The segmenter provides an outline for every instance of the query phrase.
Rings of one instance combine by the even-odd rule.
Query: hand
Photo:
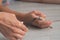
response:
[[[46,15],[39,11],[33,11],[25,15],[23,20],[25,24],[33,24],[31,25],[36,26],[40,28],[46,28],[50,26],[51,25],[51,21],[47,21],[46,19]],[[31,21],[35,18],[39,18],[37,17],[41,17],[45,20],[41,20],[35,19],[37,20]]]
[[[2,12],[0,12],[0,31],[4,36],[10,40],[14,40],[21,39],[23,38],[25,34],[28,30],[26,26],[18,20],[17,20],[15,15],[13,14]]]

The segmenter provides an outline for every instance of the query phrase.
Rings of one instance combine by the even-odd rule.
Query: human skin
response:
[[[25,14],[25,13],[16,12],[16,11],[11,10],[10,8],[8,8],[8,6],[4,6],[2,4],[0,5],[0,9],[2,12],[7,12],[11,14],[15,14],[18,20],[25,22],[23,20],[25,20],[26,17],[28,19],[28,16],[30,16],[31,17],[32,16],[34,19],[36,16],[43,17],[45,19],[46,18],[46,15],[42,12],[36,10],[35,11],[29,12]],[[46,27],[48,24],[51,24],[47,22]],[[40,22],[37,22],[38,24],[40,24]],[[42,24],[44,24],[44,22]],[[32,15],[32,14],[34,14]],[[27,15],[29,15],[27,16]],[[29,19],[31,19],[29,18]],[[29,20],[28,21],[29,21]],[[38,21],[38,20],[37,20]],[[50,21],[49,22],[50,22]],[[35,23],[35,22],[34,22]],[[32,23],[33,24],[33,23]],[[38,25],[37,25],[38,26]],[[49,25],[50,26],[50,25]]]
[[[41,29],[50,27],[51,24],[52,24],[52,21],[48,21],[48,20],[46,20],[46,15],[42,12],[41,11],[36,11],[37,10],[28,13],[27,15],[25,15],[24,19],[23,19],[24,23],[30,24],[30,22],[31,22],[31,25],[35,26],[35,27],[41,28]],[[39,17],[44,19],[39,20],[39,19],[36,19],[34,21],[32,21],[34,18],[39,18]],[[32,22],[31,21],[32,21]]]
[[[0,12],[0,31],[5,37],[8,38],[9,40],[17,40],[18,39],[22,40],[27,31],[28,31],[28,28],[23,23],[21,23],[21,21],[20,21],[16,18],[15,14],[11,14],[6,12]],[[43,20],[42,21],[39,21],[39,20],[35,20],[35,22],[33,22],[33,25],[38,26],[39,28],[46,28],[49,27],[50,24],[48,23],[49,21],[43,21]],[[36,11],[33,11],[32,14],[28,14],[31,15],[31,16],[34,15],[34,17],[38,17],[34,15],[34,12],[38,15]],[[42,17],[45,18],[44,16],[39,15],[40,16]],[[25,18],[28,16],[26,15]],[[41,27],[39,26],[42,25]],[[36,22],[36,21],[38,21]],[[36,24],[36,23],[38,23]],[[29,17],[29,16],[28,17]],[[38,25],[37,25],[38,24]],[[47,25],[48,24],[48,25]]]
[[[4,36],[10,40],[13,40],[22,39],[28,30],[28,28],[22,23],[18,20],[17,19],[15,15],[13,14],[8,13],[4,12],[0,12],[0,31]]]
[[[4,34],[5,37],[7,35],[8,39],[10,39],[10,40],[16,40],[16,38],[19,38],[20,36],[18,37],[18,35],[16,34],[16,35],[14,35],[14,32],[16,33],[22,33],[20,28],[20,30],[17,28],[17,26],[21,28],[21,27],[26,30],[24,30],[25,33],[24,33],[24,36],[25,34],[28,31],[28,28],[26,28],[26,26],[24,24],[21,23],[22,20],[24,23],[26,20],[24,20],[29,18],[30,19],[31,16],[32,16],[32,18],[35,18],[39,16],[39,17],[43,17],[45,19],[46,18],[46,15],[45,14],[39,11],[32,11],[32,12],[29,12],[25,14],[24,13],[16,12],[16,11],[14,11],[9,8],[8,8],[8,6],[3,6],[1,1],[0,1],[1,3],[0,3],[0,10],[2,11],[0,15],[2,16],[0,18],[1,18],[0,24],[2,24],[0,25],[1,26],[1,32],[2,32],[2,34]],[[32,22],[32,24],[40,28],[46,28],[47,25],[48,25],[48,28],[50,26],[50,23],[47,23],[50,22],[50,21],[47,22],[47,21],[44,21],[42,20],[42,22],[40,20],[35,20],[34,22]],[[11,34],[11,32],[9,32],[9,31],[13,30],[14,32],[12,32],[12,35],[10,35]],[[10,37],[13,36],[13,35],[16,37],[15,39],[14,37]],[[35,25],[36,23],[39,24],[39,25]],[[40,24],[42,24],[42,26],[40,26]],[[2,27],[4,27],[5,28],[5,30]],[[12,30],[8,30],[8,28]],[[13,15],[15,15],[14,17]],[[19,25],[19,23],[21,24]],[[7,32],[6,30],[8,30]],[[17,30],[17,32],[15,32]],[[7,34],[9,32],[9,34]],[[29,15],[27,16],[27,15]],[[13,18],[11,19],[11,18]],[[19,21],[19,20],[21,20]],[[5,21],[3,22],[3,21]],[[7,28],[7,27],[9,27]],[[13,21],[14,20],[14,21]],[[29,20],[28,20],[29,21]],[[2,21],[2,22],[1,21]],[[19,26],[18,26],[19,25]],[[14,27],[13,27],[14,26]],[[15,28],[16,27],[16,28]],[[15,29],[14,28],[15,28]],[[4,30],[4,31],[3,31]],[[4,33],[5,33],[5,34]],[[10,36],[9,35],[10,35]],[[23,36],[23,35],[22,36]]]

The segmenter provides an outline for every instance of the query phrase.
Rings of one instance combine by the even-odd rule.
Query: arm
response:
[[[22,20],[23,17],[25,14],[17,12],[10,9],[7,6],[3,6],[2,3],[0,3],[0,10],[4,12],[8,12],[9,13],[15,14],[16,16],[19,20]],[[1,1],[0,1],[1,2]]]

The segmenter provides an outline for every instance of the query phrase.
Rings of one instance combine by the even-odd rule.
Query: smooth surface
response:
[[[13,10],[15,10],[21,12],[25,12],[23,13],[27,12],[25,13],[35,10],[39,10],[43,12],[47,15],[47,19],[49,20],[53,20],[60,19],[60,5],[52,4],[48,4],[34,3],[30,3],[26,2],[28,3],[24,2],[12,2],[10,6],[9,7]],[[52,28],[40,29],[32,27],[28,27],[29,29],[28,33],[26,35],[23,40],[60,40],[60,21],[58,22],[56,22],[51,25],[53,28],[51,29]],[[5,39],[0,33],[0,40],[5,40]]]

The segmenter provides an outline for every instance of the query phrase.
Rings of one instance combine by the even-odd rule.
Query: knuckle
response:
[[[16,33],[21,31],[16,29],[12,31],[14,31]]]
[[[20,31],[17,29],[18,28],[13,27],[11,27],[11,30],[15,33]]]

